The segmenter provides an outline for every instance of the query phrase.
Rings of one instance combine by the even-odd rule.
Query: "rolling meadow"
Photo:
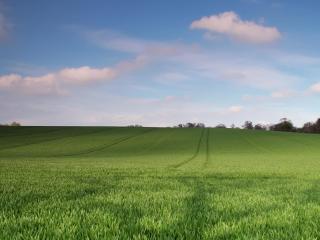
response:
[[[291,239],[320,239],[320,135],[296,133],[232,129],[202,128],[192,129],[164,128],[86,127],[1,127],[0,132],[0,239]]]

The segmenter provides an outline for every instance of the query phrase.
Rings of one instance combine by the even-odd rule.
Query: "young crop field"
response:
[[[229,129],[127,128],[107,127],[1,127],[0,131],[0,239],[274,239],[320,239],[320,135]]]

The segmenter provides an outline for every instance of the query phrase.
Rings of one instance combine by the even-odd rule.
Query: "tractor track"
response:
[[[210,128],[207,129],[206,144],[206,157],[205,161],[203,165],[203,168],[206,168],[210,160]]]
[[[100,129],[101,130],[87,133],[83,133],[70,136],[58,137],[50,139],[43,140],[35,142],[23,144],[1,148],[0,151],[11,149],[12,149],[20,147],[28,146],[36,144],[40,144],[42,143],[49,142],[62,139],[76,137],[87,135],[94,134],[101,132],[104,132]]]
[[[176,169],[186,164],[195,159],[198,155],[200,151],[200,148],[202,140],[204,135],[205,129],[203,129],[201,133],[200,137],[198,141],[196,150],[194,154],[189,158],[177,164],[172,166],[172,167]]]
[[[138,133],[138,134],[123,138],[118,141],[114,142],[110,144],[105,145],[95,148],[93,148],[83,152],[81,152],[70,154],[65,154],[51,156],[54,157],[68,157],[77,156],[81,155],[88,154],[101,151],[107,149],[111,147],[127,141],[131,139],[145,134],[155,130],[154,127],[153,129],[149,129],[141,133]]]

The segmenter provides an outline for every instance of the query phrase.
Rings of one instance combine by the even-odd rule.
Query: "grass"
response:
[[[0,239],[291,239],[320,239],[320,135],[221,129],[113,128],[95,127],[22,127],[20,128],[0,128]]]

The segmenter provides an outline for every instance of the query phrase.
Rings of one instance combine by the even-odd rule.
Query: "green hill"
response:
[[[0,239],[62,239],[235,239],[318,239],[320,230],[320,157],[320,135],[228,129],[130,128],[110,127],[1,127],[0,135]]]

